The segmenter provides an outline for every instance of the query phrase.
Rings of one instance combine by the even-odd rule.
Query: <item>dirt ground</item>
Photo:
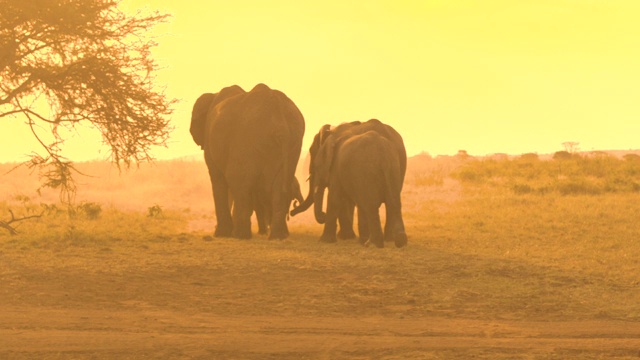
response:
[[[631,359],[640,357],[640,323],[612,319],[568,320],[538,320],[516,319],[508,309],[478,316],[468,312],[478,294],[457,294],[463,300],[444,308],[429,306],[428,291],[419,290],[422,277],[408,278],[404,271],[415,273],[415,269],[379,268],[377,261],[394,261],[401,255],[409,262],[420,260],[407,255],[427,249],[417,245],[402,255],[398,249],[373,250],[346,243],[336,245],[334,250],[309,238],[274,243],[260,238],[246,242],[216,239],[207,241],[190,233],[143,243],[116,241],[79,246],[75,245],[6,243],[0,254],[0,359],[441,359],[445,358],[524,359]],[[425,271],[433,278],[439,259],[434,254]],[[342,259],[371,256],[350,268]]]

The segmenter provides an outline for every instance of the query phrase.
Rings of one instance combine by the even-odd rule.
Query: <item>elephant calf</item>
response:
[[[315,164],[315,172],[321,187],[329,187],[329,192],[324,231],[320,241],[336,242],[337,219],[341,208],[346,203],[353,202],[357,206],[360,240],[364,243],[370,242],[379,247],[384,247],[384,238],[378,209],[384,202],[387,212],[386,237],[394,241],[397,247],[406,246],[407,238],[401,212],[401,193],[403,182],[402,162],[392,142],[375,131],[368,131],[345,140],[337,150],[335,139],[328,138],[320,148]]]

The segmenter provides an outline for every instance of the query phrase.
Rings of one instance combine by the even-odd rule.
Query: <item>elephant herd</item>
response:
[[[217,93],[205,93],[198,98],[193,107],[190,129],[194,142],[203,149],[212,187],[217,223],[214,235],[220,237],[251,238],[251,216],[255,211],[261,233],[268,233],[269,239],[285,239],[289,234],[287,224],[288,215],[294,216],[314,206],[315,221],[325,226],[320,240],[324,242],[336,242],[337,238],[348,239],[356,237],[353,227],[355,208],[357,208],[359,238],[361,243],[383,247],[385,241],[393,241],[397,247],[405,247],[407,240],[401,210],[401,192],[406,171],[407,158],[402,136],[391,127],[375,119],[364,122],[356,121],[335,126],[324,125],[316,135],[310,148],[309,191],[305,199],[301,194],[299,184],[294,174],[300,156],[305,127],[304,117],[294,103],[284,93],[259,83],[249,93],[236,85],[224,88]],[[383,232],[378,211],[383,202],[386,210],[386,221]],[[324,208],[325,191],[327,195],[326,212]],[[288,210],[295,199],[293,210]]]

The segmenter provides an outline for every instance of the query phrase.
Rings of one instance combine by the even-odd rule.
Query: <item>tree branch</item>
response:
[[[21,93],[27,91],[29,91],[30,86],[29,86],[32,81],[33,81],[34,76],[32,73],[26,80],[17,87],[10,92],[9,93],[6,98],[2,99],[0,99],[0,105],[6,104],[10,102],[15,98]]]
[[[14,228],[16,227],[11,226],[12,223],[26,220],[34,218],[40,218],[44,213],[44,211],[41,213],[37,215],[33,215],[27,216],[20,218],[15,218],[14,212],[10,209],[8,210],[12,218],[8,221],[4,221],[0,220],[0,228],[4,228],[4,229],[8,230],[11,235],[16,235],[18,231]]]
[[[0,114],[0,118],[2,117],[11,115],[16,114],[23,114],[29,118],[29,114],[34,116],[43,121],[52,124],[57,124],[64,121],[64,120],[60,121],[52,120],[46,118],[30,109],[23,108],[21,105],[18,110],[14,110],[3,113]],[[28,119],[30,120],[30,122],[34,120]]]

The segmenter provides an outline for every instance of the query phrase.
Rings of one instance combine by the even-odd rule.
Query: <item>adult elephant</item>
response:
[[[404,175],[401,170],[401,159],[392,142],[375,131],[370,131],[347,138],[338,148],[336,143],[339,139],[330,137],[320,147],[314,165],[315,176],[319,187],[329,187],[329,193],[324,228],[321,241],[336,242],[336,221],[345,202],[355,203],[358,210],[358,224],[360,239],[363,244],[369,241],[378,247],[384,247],[384,238],[394,241],[397,247],[406,246],[407,238],[401,212],[401,192]],[[384,236],[379,214],[379,207],[385,202],[387,217]]]
[[[271,214],[269,239],[285,239],[288,235],[286,217],[292,196],[292,180],[300,153],[305,127],[304,119],[298,108],[286,95],[263,84],[258,84],[248,93],[236,85],[225,88],[217,93],[205,93],[198,98],[193,107],[190,131],[195,143],[202,147],[211,180],[217,223],[214,235],[220,237],[251,238],[251,215],[255,206],[255,199],[259,198],[268,205]],[[229,194],[233,197],[234,206],[231,214]]]
[[[313,204],[315,217],[318,223],[324,223],[326,214],[323,210],[323,201],[326,185],[318,182],[315,172],[317,155],[321,147],[329,139],[333,139],[332,144],[338,150],[346,140],[370,131],[376,132],[391,143],[391,151],[397,154],[399,160],[401,184],[401,188],[405,178],[407,159],[406,152],[402,136],[392,127],[376,119],[371,119],[365,122],[355,121],[341,124],[333,128],[328,124],[321,127],[320,131],[316,134],[309,150],[310,154],[309,176],[309,191],[305,201],[291,211],[292,216],[305,211]],[[353,228],[353,216],[355,204],[347,198],[339,204],[338,215],[340,226],[339,237],[345,239],[356,237]],[[388,223],[385,227],[385,234],[391,233]],[[387,209],[387,219],[390,214]],[[324,240],[329,240],[323,237]]]

